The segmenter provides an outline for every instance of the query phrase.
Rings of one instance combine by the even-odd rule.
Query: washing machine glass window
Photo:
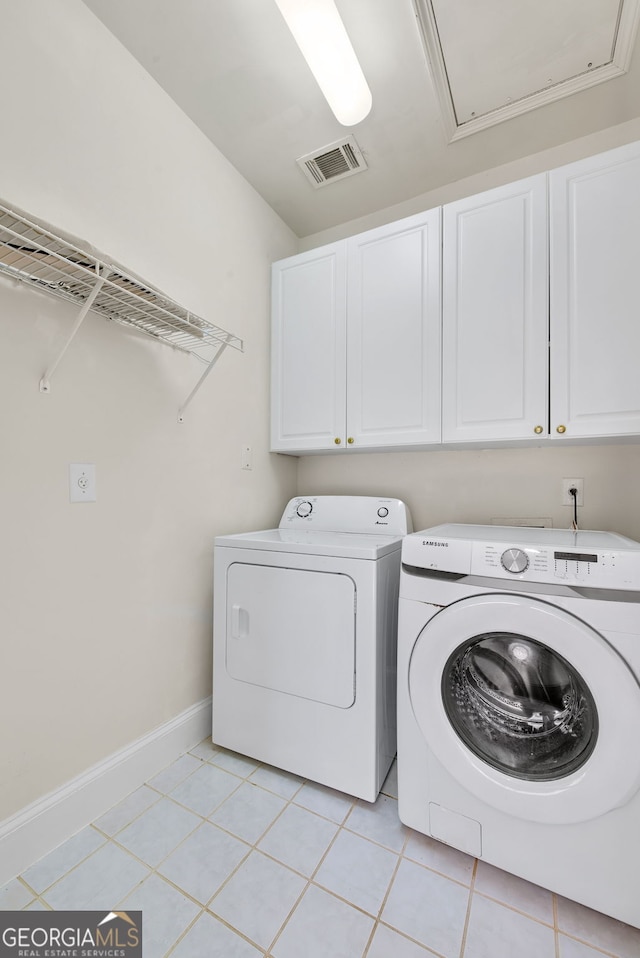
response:
[[[549,781],[569,775],[585,763],[594,749],[598,733],[598,714],[593,697],[577,670],[560,655],[543,644],[526,636],[507,632],[487,632],[466,641],[451,654],[443,672],[442,693],[446,714],[458,736],[479,758],[508,775],[531,781]]]

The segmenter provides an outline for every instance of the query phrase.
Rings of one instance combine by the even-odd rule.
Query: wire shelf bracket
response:
[[[217,351],[211,360],[189,395],[179,410],[177,419],[178,423],[183,423],[185,410],[201,387],[221,355],[227,347],[228,343],[222,342],[218,347]]]
[[[120,324],[131,327],[178,350],[193,355],[207,367],[178,412],[178,422],[184,422],[184,412],[227,346],[243,352],[243,341],[230,332],[195,315],[135,275],[127,272],[82,241],[33,220],[25,214],[0,203],[0,273],[80,306],[80,312],[65,343],[40,380],[40,392],[49,393],[51,389],[50,380],[90,310]]]
[[[50,380],[57,367],[70,345],[87,315],[100,291],[108,275],[108,271],[101,273],[98,268],[96,271],[96,282],[94,287],[84,304],[80,312],[72,330],[56,358],[47,369],[40,381],[40,391],[44,393],[50,393]]]

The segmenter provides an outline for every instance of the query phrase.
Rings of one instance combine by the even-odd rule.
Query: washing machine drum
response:
[[[444,669],[442,683],[443,702],[450,722],[459,736],[472,751],[491,766],[507,774],[534,781],[552,780],[570,774],[587,760],[596,743],[598,731],[598,714],[593,697],[578,672],[561,656],[537,641],[513,633],[493,632],[476,637],[453,652]]]

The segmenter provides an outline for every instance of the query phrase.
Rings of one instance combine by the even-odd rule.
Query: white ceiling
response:
[[[640,56],[635,50],[639,0],[496,0],[335,0],[372,91],[373,108],[366,120],[348,129],[336,122],[272,0],[83,0],[84,2],[301,238],[401,202],[465,177],[640,116]],[[351,133],[366,158],[367,170],[315,190],[295,161]]]

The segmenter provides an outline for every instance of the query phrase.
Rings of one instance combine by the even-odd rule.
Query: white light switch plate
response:
[[[241,449],[241,469],[246,470],[252,470],[252,450],[251,446],[247,445],[243,445]]]
[[[91,502],[96,501],[96,477],[94,464],[76,464],[69,465],[69,480],[70,502]]]

